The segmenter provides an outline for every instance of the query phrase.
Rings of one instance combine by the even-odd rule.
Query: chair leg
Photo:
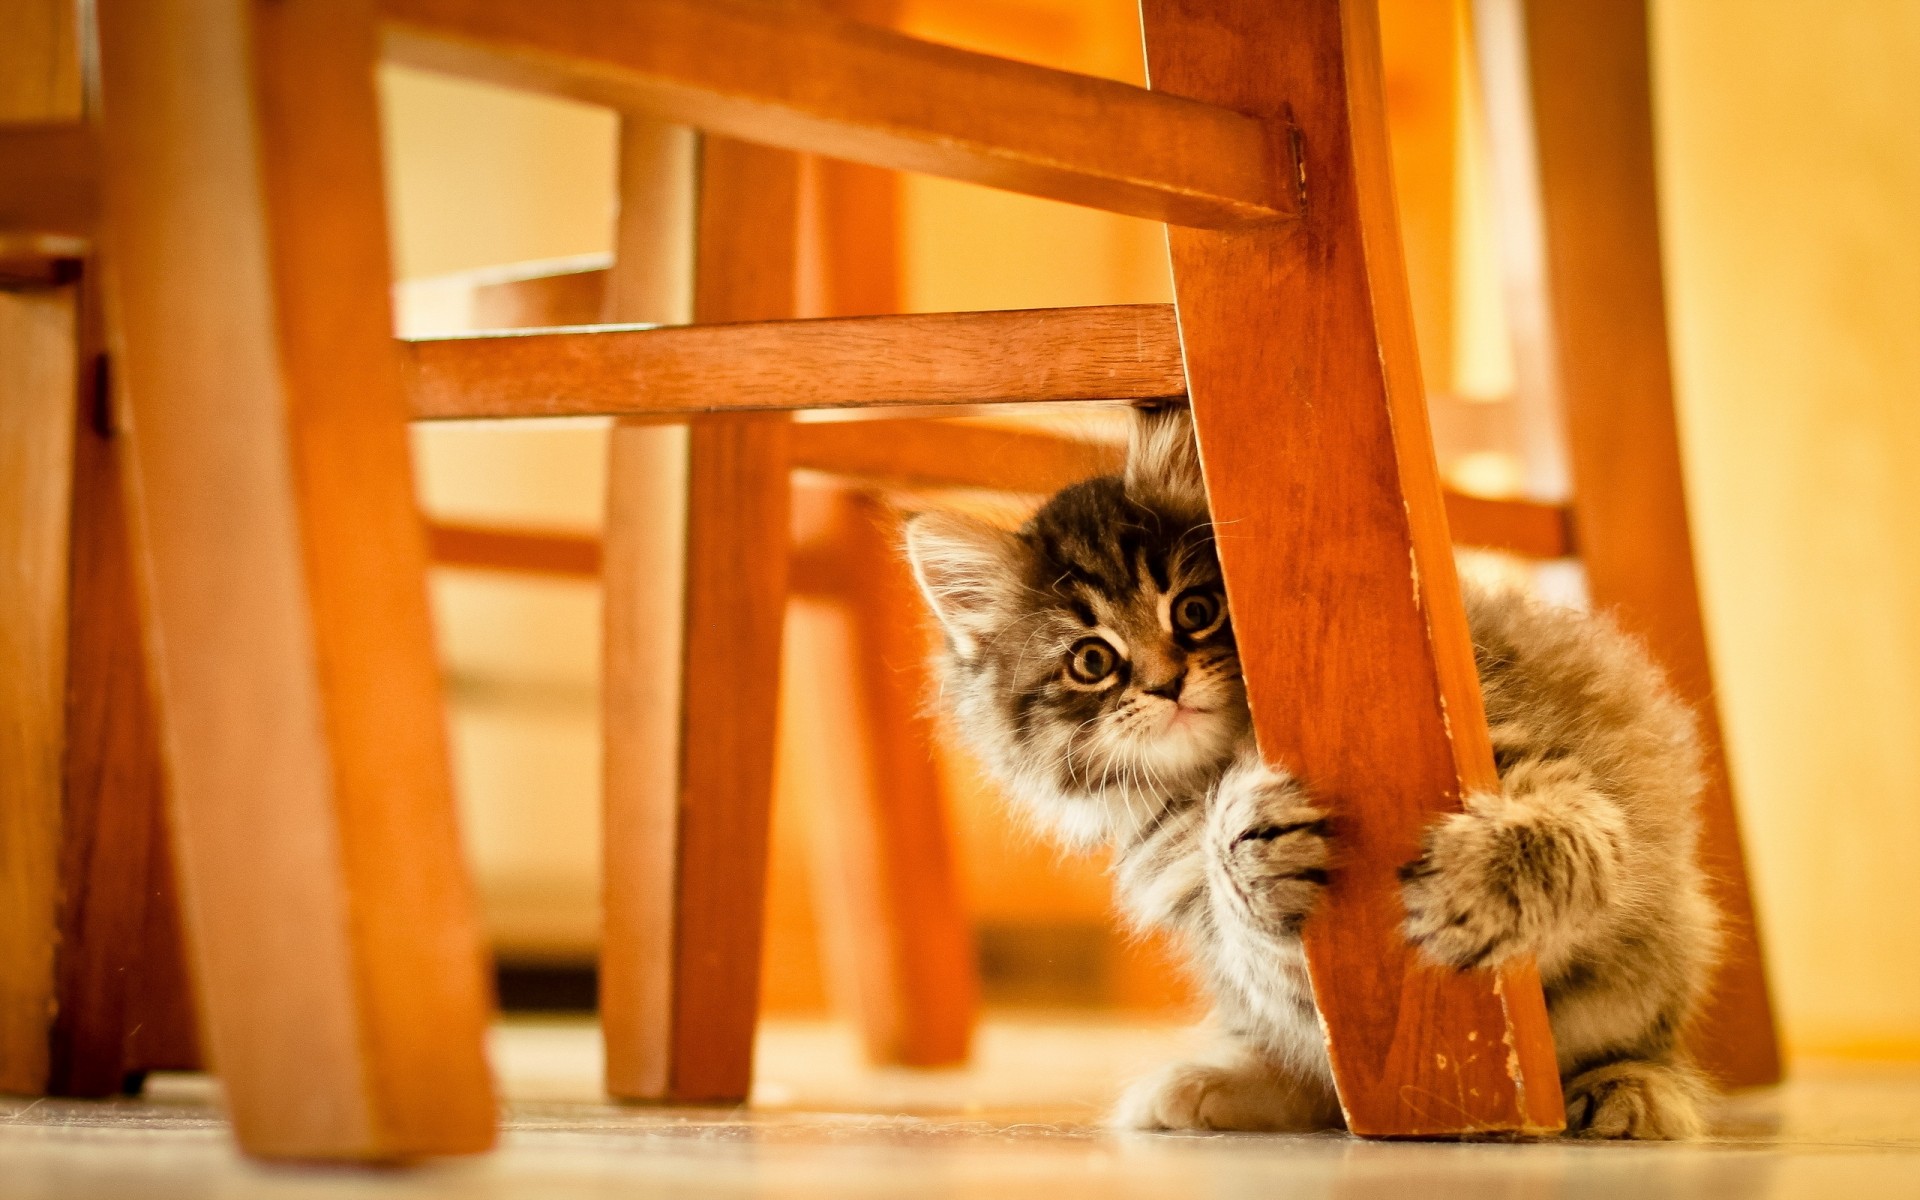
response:
[[[624,715],[672,700],[639,682],[659,675],[633,651],[660,642],[615,623],[666,619],[675,608],[640,608],[661,581],[641,577],[658,566],[640,547],[650,524],[663,518],[633,501],[638,484],[621,478],[621,444],[636,445],[642,428],[618,429],[606,541],[608,635],[606,664],[608,768],[606,797],[607,899],[602,1001],[610,1094],[628,1099],[723,1103],[743,1100],[750,1088],[758,993],[781,637],[787,585],[788,473],[787,420],[778,414],[694,419],[687,430],[683,617],[678,649],[680,710],[677,780],[670,791],[622,745]],[[795,305],[798,163],[792,154],[709,137],[702,146],[695,318],[706,322],[790,317]]]
[[[136,1066],[130,1059],[129,1032],[138,1027],[135,996],[147,985],[147,948],[156,842],[163,833],[164,790],[125,507],[124,439],[116,436],[104,360],[89,348],[78,401],[74,453],[63,812],[62,905],[58,966],[59,1005],[55,1021],[49,1090],[59,1094],[100,1096],[116,1092]],[[170,911],[176,901],[168,894],[157,903]],[[89,289],[90,314],[97,289]]]
[[[414,504],[402,388],[393,347],[373,71],[376,49],[372,4],[295,0],[269,5],[160,0],[99,10],[112,334],[132,416],[133,501],[185,908],[206,1030],[242,1148],[272,1158],[388,1159],[477,1151],[492,1143],[495,1113],[483,1042],[489,1007],[476,905],[460,859],[424,583],[426,545]]]
[[[1536,335],[1519,341],[1524,378],[1564,413],[1578,536],[1592,600],[1643,639],[1699,714],[1708,756],[1700,861],[1726,919],[1727,944],[1714,992],[1692,1035],[1692,1049],[1704,1068],[1730,1087],[1778,1083],[1783,1068],[1722,736],[1695,572],[1673,398],[1660,249],[1645,7],[1635,4],[1508,1],[1519,10],[1525,45],[1496,46],[1483,37],[1483,53],[1519,55],[1527,65],[1535,152],[1494,142],[1496,155],[1537,163],[1538,177],[1515,181],[1538,207],[1540,221],[1511,223],[1540,230],[1546,286],[1515,298],[1538,317],[1522,326]]]
[[[857,739],[847,766],[865,771],[864,787],[848,787],[820,818],[826,824],[818,864],[827,872],[820,917],[834,926],[828,941],[844,948],[847,975],[841,990],[852,998],[870,1061],[924,1067],[957,1065],[967,1059],[980,998],[971,925],[960,889],[933,751],[933,734],[926,716],[928,641],[914,585],[897,550],[898,519],[882,500],[845,487],[795,487],[795,503],[818,510],[796,524],[821,531],[821,541],[794,564],[795,587],[844,604],[852,624],[851,662],[864,737]]]
[[[51,1025],[55,1009],[63,826],[62,746],[65,742],[69,548],[78,326],[78,285],[0,292],[0,676],[0,1091],[43,1095],[52,1080]]]
[[[1554,1050],[1537,976],[1531,964],[1494,974],[1445,972],[1416,963],[1400,932],[1399,867],[1416,856],[1425,825],[1469,790],[1497,788],[1427,428],[1387,162],[1375,0],[1325,0],[1277,6],[1266,0],[1220,0],[1202,17],[1176,0],[1147,0],[1143,7],[1152,86],[1261,115],[1294,135],[1307,202],[1300,222],[1236,233],[1170,228],[1175,291],[1191,396],[1258,741],[1267,757],[1294,770],[1336,813],[1343,857],[1305,940],[1342,1106],[1354,1133],[1395,1136],[1557,1130],[1564,1123]]]

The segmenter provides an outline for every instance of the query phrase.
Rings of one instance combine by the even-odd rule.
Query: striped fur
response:
[[[923,591],[949,636],[941,658],[942,698],[956,725],[1015,802],[1069,846],[1112,846],[1117,899],[1134,927],[1176,932],[1214,1001],[1220,1053],[1140,1082],[1120,1103],[1115,1123],[1136,1128],[1321,1129],[1341,1123],[1298,933],[1338,856],[1335,822],[1298,782],[1260,762],[1253,748],[1229,614],[1225,613],[1202,486],[1186,418],[1179,410],[1141,416],[1125,476],[1087,481],[1059,493],[1017,532],[943,513],[910,521],[907,547]],[[1691,716],[1638,645],[1600,617],[1542,605],[1518,594],[1470,590],[1465,598],[1502,786],[1431,827],[1421,856],[1402,870],[1406,935],[1433,961],[1467,971],[1526,954],[1538,960],[1556,1035],[1572,1133],[1655,1139],[1696,1135],[1708,1089],[1678,1044],[1715,961],[1719,928],[1694,859],[1700,763]]]

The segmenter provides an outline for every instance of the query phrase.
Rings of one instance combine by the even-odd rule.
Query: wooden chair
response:
[[[1617,353],[1555,366],[1544,350],[1552,298],[1596,295],[1603,283],[1562,272],[1517,271],[1512,302],[1521,320],[1521,419],[1535,460],[1562,461],[1559,412],[1568,412],[1578,483],[1573,504],[1485,500],[1449,491],[1444,501],[1455,542],[1545,560],[1580,555],[1595,599],[1648,641],[1704,716],[1710,760],[1704,860],[1729,919],[1730,949],[1710,1010],[1693,1036],[1697,1055],[1729,1087],[1776,1082],[1781,1067],[1706,662],[1671,412],[1652,194],[1644,28],[1636,12],[1587,12],[1584,28],[1606,30],[1605,55],[1590,55],[1578,76],[1545,68],[1553,48],[1535,48],[1532,59],[1510,40],[1522,26],[1519,11],[1494,5],[1482,16],[1497,157],[1504,182],[1502,205],[1579,205],[1583,197],[1604,196],[1617,224],[1596,230],[1571,215],[1560,218],[1555,249],[1581,238],[1587,261],[1627,265],[1634,291],[1613,286],[1609,305],[1579,304],[1577,338],[1610,338]],[[794,464],[873,484],[1048,491],[1111,461],[1057,438],[934,423],[897,421],[795,427]],[[501,287],[493,303],[510,310],[544,309],[549,324],[568,324],[598,302],[605,274],[587,271]],[[1394,13],[1405,37],[1425,37],[1439,44],[1413,53],[1452,70],[1451,18],[1437,11]],[[1542,197],[1526,170],[1541,155],[1588,171],[1579,188],[1562,185]],[[1409,216],[1426,254],[1451,233],[1450,217],[1424,197]],[[1428,266],[1418,298],[1430,324],[1444,325],[1446,275]],[[463,551],[470,566],[530,561],[527,546],[485,548],[469,540]],[[1530,131],[1530,94],[1560,110],[1560,122]],[[1449,128],[1420,136],[1450,156],[1451,107],[1435,118]],[[1610,363],[1634,362],[1632,394],[1620,394]],[[1541,491],[1567,494],[1566,468],[1550,469]],[[1537,263],[1545,246],[1513,246],[1508,262]],[[901,726],[893,735],[901,745],[923,746],[928,735]],[[1515,229],[1541,229],[1539,216],[1520,210],[1507,223]],[[1514,141],[1516,123],[1521,135],[1554,141],[1540,151]],[[1534,88],[1514,87],[1529,60],[1536,64]],[[1625,424],[1599,419],[1599,411],[1632,414]],[[1544,27],[1559,23],[1552,13],[1535,19]],[[1435,171],[1417,159],[1401,168]],[[1584,113],[1586,124],[1572,124],[1567,112]]]
[[[684,678],[677,787],[609,789],[609,831],[639,850],[611,886],[605,1018],[615,1093],[650,1098],[723,1098],[743,1092],[758,930],[756,856],[764,845],[770,687],[783,600],[790,408],[1188,397],[1197,419],[1231,595],[1242,649],[1262,749],[1296,768],[1341,811],[1350,852],[1307,939],[1344,1107],[1356,1133],[1396,1135],[1554,1129],[1562,1122],[1551,1040],[1532,968],[1456,976],[1416,965],[1398,936],[1396,871],[1431,816],[1494,778],[1426,429],[1393,221],[1371,4],[1220,2],[1201,15],[1161,0],[1143,6],[1152,92],[932,46],[800,8],[665,0],[385,0],[384,47],[402,60],[635,109],[770,145],[952,176],[1169,221],[1177,306],[783,322],[780,246],[747,244],[782,227],[752,216],[790,191],[791,167],[773,152],[710,138],[704,159],[701,263],[698,326],[391,345],[370,74],[376,21],[372,6],[291,0],[267,9],[117,6],[101,12],[105,266],[111,285],[109,336],[132,416],[133,497],[190,933],[208,1033],[244,1147],[275,1156],[398,1157],[478,1149],[491,1138],[478,941],[454,845],[420,581],[426,555],[406,477],[404,419],[580,412],[688,420],[685,595],[682,661],[716,667]],[[611,578],[643,521],[659,514],[614,492],[606,540]],[[611,680],[609,711],[658,716],[630,677]],[[84,162],[91,139],[70,121],[43,134]],[[1435,1112],[1419,1096],[1466,1097]]]

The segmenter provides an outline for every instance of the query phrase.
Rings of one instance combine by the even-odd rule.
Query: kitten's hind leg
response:
[[[1624,1060],[1589,1069],[1566,1081],[1565,1090],[1568,1136],[1636,1140],[1673,1140],[1699,1137],[1706,1129],[1702,1109],[1711,1092],[1704,1078],[1692,1066],[1648,1060]]]
[[[1123,1095],[1108,1123],[1119,1129],[1305,1132],[1342,1128],[1343,1124],[1336,1097],[1324,1081],[1295,1073],[1245,1048],[1218,1062],[1174,1063],[1136,1082]]]

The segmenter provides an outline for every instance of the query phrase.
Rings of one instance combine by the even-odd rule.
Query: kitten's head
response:
[[[917,579],[945,634],[943,696],[962,731],[1002,782],[1057,834],[1074,843],[1095,843],[1151,816],[1167,798],[1203,784],[1230,756],[1249,722],[1193,436],[1185,409],[1137,413],[1125,473],[1076,483],[1056,495],[1013,533],[951,512],[922,514],[907,524],[907,549]]]

